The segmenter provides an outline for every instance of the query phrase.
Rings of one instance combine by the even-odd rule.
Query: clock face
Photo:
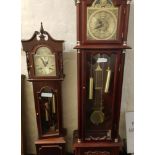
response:
[[[116,39],[117,23],[118,10],[117,8],[107,9],[102,9],[88,8],[87,13],[88,18],[87,19],[87,39],[90,40],[114,40]]]
[[[55,54],[52,54],[52,51],[47,47],[41,46],[43,47],[39,47],[37,50],[35,55],[34,56],[34,60],[35,72],[35,76],[56,76],[56,69]]]

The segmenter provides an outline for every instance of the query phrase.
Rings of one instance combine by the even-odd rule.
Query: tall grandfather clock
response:
[[[122,146],[122,142],[118,132],[119,128],[119,123],[121,100],[122,89],[123,75],[124,64],[125,58],[125,50],[130,48],[127,44],[127,36],[129,15],[130,1],[126,0],[76,0],[77,16],[77,46],[76,46],[78,58],[78,131],[74,135],[74,142],[73,146],[75,155],[118,155],[120,150]]]
[[[65,143],[64,137],[65,131],[62,126],[62,111],[61,88],[61,83],[64,78],[63,69],[62,53],[63,49],[63,42],[65,41],[59,40],[55,40],[50,36],[48,32],[44,31],[43,27],[41,22],[40,32],[37,31],[36,30],[31,39],[27,40],[22,40],[23,49],[26,53],[27,67],[29,79],[28,79],[33,85],[33,92],[35,104],[36,117],[39,137],[39,139],[35,142],[38,155],[52,155],[50,154],[59,155],[64,155]]]

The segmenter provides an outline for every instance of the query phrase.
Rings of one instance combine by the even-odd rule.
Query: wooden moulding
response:
[[[74,49],[131,49],[131,47],[130,46],[116,45],[81,45],[79,46],[75,46]]]
[[[36,145],[43,144],[41,145],[48,144],[65,144],[66,143],[64,137],[56,137],[58,138],[53,138],[43,139],[39,139],[36,141],[35,142]]]

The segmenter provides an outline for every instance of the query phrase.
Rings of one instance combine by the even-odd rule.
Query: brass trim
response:
[[[132,0],[127,0],[127,4],[131,4],[132,2]]]
[[[88,141],[92,141],[90,140],[97,141],[109,140],[111,139],[107,136],[99,137],[88,136],[90,137],[86,137],[85,140]]]
[[[76,0],[77,5],[78,4],[82,2],[80,0]]]
[[[77,53],[80,54],[80,50],[78,48]]]
[[[88,151],[83,153],[85,154],[83,155],[97,155],[101,154],[106,155],[110,155],[110,152],[106,151]]]
[[[118,143],[118,138],[115,138],[114,142],[117,143]]]
[[[81,88],[86,89],[86,87],[84,86]]]
[[[77,41],[77,46],[80,46],[80,41]]]
[[[81,143],[81,139],[78,139],[77,142],[80,143]]]
[[[104,92],[107,93],[109,92],[110,82],[111,78],[111,74],[112,72],[109,66],[106,71],[107,71],[107,75],[106,80]]]
[[[123,46],[126,46],[127,45],[127,41],[123,41]]]

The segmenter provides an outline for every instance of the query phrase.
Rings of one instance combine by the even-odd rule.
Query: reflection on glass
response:
[[[51,89],[46,88],[42,90],[41,97],[40,107],[41,111],[41,121],[42,129],[43,133],[49,134],[52,133],[52,132],[57,130],[57,124],[56,107],[56,97],[55,93],[50,90]]]
[[[110,116],[111,110],[109,109],[107,111],[107,108],[110,108],[111,100],[109,97],[112,93],[112,87],[111,87],[113,82],[112,77],[113,72],[114,68],[114,60],[115,60],[114,56],[110,56],[105,54],[99,54],[101,53],[93,55],[93,54],[88,56],[87,58],[88,62],[87,64],[89,69],[87,76],[86,76],[89,82],[87,86],[88,86],[87,89],[87,114],[86,114],[89,118],[90,122],[86,124],[90,127],[89,128],[90,130],[92,126],[102,126],[106,125],[106,120],[111,117]]]

